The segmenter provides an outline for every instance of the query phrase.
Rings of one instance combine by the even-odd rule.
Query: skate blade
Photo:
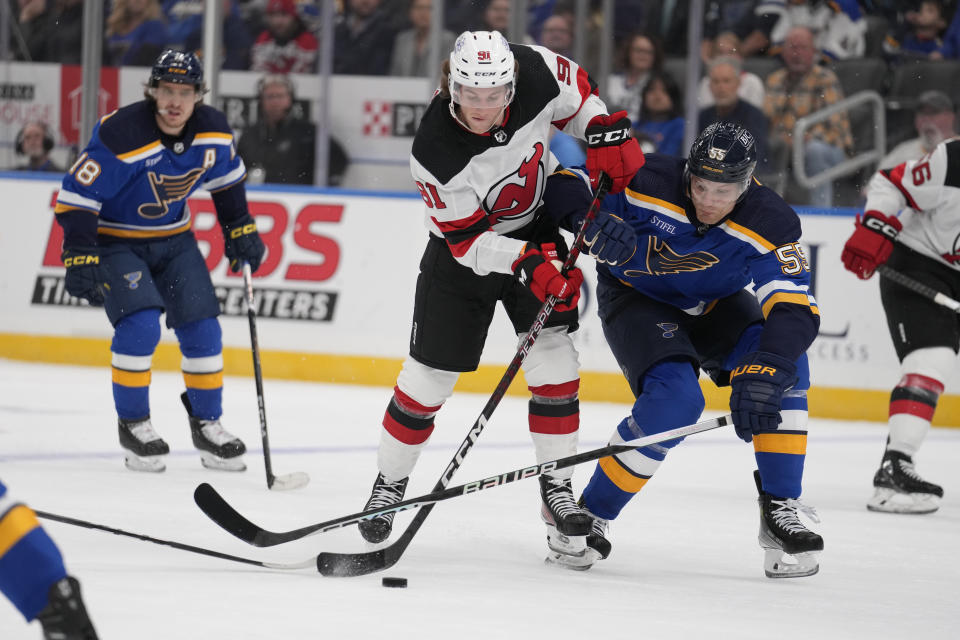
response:
[[[230,458],[221,458],[205,451],[200,451],[202,465],[207,468],[213,470],[236,472],[242,472],[246,470],[246,466],[241,456]]]
[[[876,512],[907,514],[926,514],[936,512],[939,508],[940,497],[932,494],[898,492],[892,489],[877,487],[874,495],[867,503],[868,510]]]
[[[166,467],[162,456],[139,456],[129,451],[126,451],[124,461],[127,468],[133,471],[159,473],[165,471]]]
[[[584,555],[587,549],[586,540],[586,535],[578,536],[570,536],[560,533],[553,524],[546,523],[547,531],[547,543],[550,550],[557,553],[569,556],[580,557]]]
[[[547,565],[575,571],[585,571],[590,569],[598,560],[602,559],[602,555],[591,549],[587,549],[583,555],[579,556],[573,556],[553,551],[550,552],[544,561]]]
[[[765,549],[764,564],[764,571],[767,578],[786,578],[805,577],[815,575],[820,570],[817,558],[819,552],[803,552],[792,555],[784,553],[781,549]]]

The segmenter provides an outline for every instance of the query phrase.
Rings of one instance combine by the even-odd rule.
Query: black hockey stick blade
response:
[[[259,546],[256,541],[262,529],[247,519],[222,498],[218,492],[208,483],[201,483],[195,488],[194,495],[195,503],[208,517],[234,536],[254,546]]]

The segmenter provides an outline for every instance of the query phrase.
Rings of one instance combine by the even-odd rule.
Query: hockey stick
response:
[[[295,563],[279,563],[267,562],[240,557],[182,543],[155,538],[142,534],[134,533],[70,517],[55,514],[34,509],[35,514],[41,518],[85,528],[103,531],[117,535],[129,537],[194,553],[236,562],[258,566],[270,569],[289,570],[295,570],[315,566],[316,558],[311,558]]]
[[[960,302],[923,283],[884,264],[880,264],[877,269],[883,276],[931,300],[936,303],[948,308],[960,314]]]
[[[552,296],[548,296],[525,337],[521,340],[516,353],[491,396],[433,489],[438,490],[446,487],[473,446],[519,370],[521,365],[530,351],[558,300]],[[341,553],[323,552],[317,558],[319,572],[324,575],[349,576],[363,575],[386,569],[397,562],[435,505],[431,504],[419,510],[398,539],[385,548],[374,551],[359,553]],[[568,255],[561,268],[561,273],[566,273],[575,263],[579,255],[588,224],[595,218],[602,202],[612,184],[609,176],[601,172],[597,190],[572,244]]]
[[[245,288],[253,364],[257,395],[258,408],[267,486],[272,490],[288,490],[300,488],[309,483],[309,477],[306,473],[297,471],[280,476],[275,476],[272,469],[265,408],[261,366],[256,323],[256,309],[253,293],[251,269],[249,263],[244,262],[242,269]]]
[[[340,517],[294,530],[279,532],[268,531],[251,522],[237,511],[209,484],[203,483],[196,488],[194,495],[195,502],[211,519],[233,535],[255,546],[269,547],[300,539],[307,536],[348,526],[379,515],[404,511],[489,489],[631,450],[725,426],[733,423],[730,415],[720,417],[659,433],[506,472],[476,481],[442,489],[381,508],[377,508]],[[353,575],[332,573],[324,575]]]

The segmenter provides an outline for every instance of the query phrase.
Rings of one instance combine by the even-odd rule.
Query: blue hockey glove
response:
[[[633,228],[621,218],[607,211],[600,210],[592,221],[588,224],[584,237],[584,243],[588,254],[599,262],[616,266],[624,264],[635,254],[637,238]]]
[[[240,218],[223,225],[223,232],[225,244],[225,254],[229,261],[230,269],[234,272],[239,272],[244,261],[250,264],[251,272],[255,272],[259,267],[265,251],[264,245],[258,233],[254,219],[248,213]]]
[[[65,249],[61,256],[66,272],[64,284],[67,291],[73,296],[87,300],[91,304],[96,306],[104,304],[104,297],[99,276],[99,253],[97,247],[75,247],[69,249]]]
[[[730,408],[737,435],[746,442],[752,441],[752,436],[763,431],[776,430],[780,421],[780,405],[783,392],[797,383],[796,364],[776,354],[759,351],[745,354],[731,374],[730,379],[732,390],[730,400]]]

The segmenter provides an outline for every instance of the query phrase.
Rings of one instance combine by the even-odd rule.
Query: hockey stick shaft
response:
[[[493,393],[434,488],[438,490],[445,488],[462,464],[464,458],[474,444],[511,383],[538,336],[557,301],[553,296],[548,296],[529,331],[521,343],[514,357]],[[317,560],[319,571],[324,575],[363,575],[389,567],[397,562],[435,505],[431,503],[419,511],[397,540],[385,549],[358,554],[338,553],[321,553]],[[572,244],[568,255],[561,268],[561,272],[565,273],[574,265],[580,253],[587,227],[596,216],[601,204],[611,185],[610,177],[601,173],[596,192]]]
[[[274,479],[272,468],[266,417],[262,377],[262,373],[256,324],[256,313],[252,282],[252,272],[249,263],[244,262],[242,269],[247,304],[247,308],[253,365],[257,397],[258,409],[266,478],[268,489],[272,486]]]
[[[880,264],[877,269],[883,276],[931,300],[936,303],[948,308],[960,314],[960,302],[923,283],[884,264]]]
[[[284,532],[271,532],[258,527],[238,513],[208,484],[199,485],[195,493],[195,499],[202,509],[224,528],[254,545],[263,547],[276,545],[351,525],[383,514],[400,512],[471,494],[512,483],[598,459],[729,425],[733,422],[729,415],[723,416],[652,435],[513,470],[478,480],[407,499],[385,508],[373,509],[344,516],[298,529]],[[223,514],[234,519],[229,521]],[[213,515],[221,516],[220,520]]]
[[[296,563],[274,563],[245,558],[173,541],[155,538],[142,534],[130,532],[83,520],[38,510],[33,510],[37,516],[44,519],[85,528],[102,531],[170,547],[180,550],[225,560],[273,569],[290,570],[307,568],[315,565],[316,559],[312,558]]]

